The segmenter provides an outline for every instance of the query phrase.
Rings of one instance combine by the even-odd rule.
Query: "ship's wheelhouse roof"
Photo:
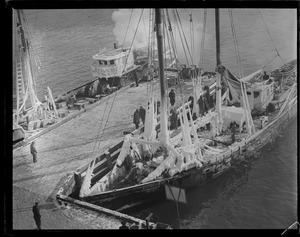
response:
[[[93,56],[93,59],[98,60],[107,60],[105,61],[113,60],[126,56],[129,50],[130,49],[124,48],[126,49],[120,48],[116,49],[114,49],[103,52],[98,53]]]

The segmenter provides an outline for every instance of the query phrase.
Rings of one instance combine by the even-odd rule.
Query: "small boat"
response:
[[[26,133],[23,128],[19,125],[14,124],[13,127],[13,144],[17,143],[24,140],[26,137]]]
[[[236,77],[221,63],[220,50],[219,10],[215,9],[216,33],[216,47],[217,63],[216,67],[215,84],[212,88],[208,88],[208,95],[211,90],[215,91],[215,105],[213,109],[202,113],[199,102],[205,95],[201,89],[202,78],[197,75],[193,79],[193,96],[195,103],[191,106],[191,101],[185,101],[177,110],[179,123],[179,127],[172,130],[168,126],[168,104],[166,100],[164,59],[162,33],[164,24],[162,22],[162,9],[155,9],[155,18],[159,68],[160,102],[160,114],[157,113],[157,99],[153,94],[147,105],[146,119],[145,126],[142,131],[126,134],[123,140],[101,154],[75,173],[76,190],[70,196],[89,202],[111,208],[146,199],[158,199],[164,197],[164,190],[165,184],[187,189],[199,186],[223,174],[244,157],[258,156],[261,148],[268,143],[274,141],[280,131],[286,127],[297,115],[297,82],[295,77],[287,77],[287,86],[279,91],[274,90],[275,82],[273,78],[263,80],[263,68],[247,76]],[[168,10],[164,10],[164,16],[168,16]],[[196,83],[200,82],[200,86]]]

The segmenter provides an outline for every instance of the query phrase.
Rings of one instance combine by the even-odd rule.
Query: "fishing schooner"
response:
[[[36,78],[35,67],[40,68],[41,63],[33,48],[32,39],[27,21],[24,12],[19,8],[14,11],[14,61],[15,73],[14,77],[13,114],[13,139],[14,149],[37,136],[40,131],[46,131],[46,129],[59,122],[65,121],[72,116],[76,116],[79,110],[86,108],[100,99],[131,83],[135,80],[140,80],[140,75],[137,74],[137,69],[143,71],[144,63],[137,64],[131,48],[125,48],[119,47],[115,43],[113,48],[108,50],[103,50],[93,56],[93,62],[91,66],[92,81],[54,97],[50,88],[48,86],[44,101],[39,100],[37,94],[38,79]]]
[[[164,196],[164,185],[170,185],[187,189],[201,185],[225,172],[238,161],[245,157],[259,155],[259,150],[266,144],[275,140],[281,130],[287,126],[297,115],[297,97],[296,60],[289,64],[289,74],[280,73],[285,80],[284,86],[277,82],[272,76],[266,79],[263,75],[263,68],[247,76],[243,76],[241,72],[239,77],[235,76],[222,64],[220,54],[221,50],[220,43],[219,9],[215,9],[216,51],[215,102],[214,108],[206,113],[202,113],[199,102],[206,95],[201,86],[202,74],[195,73],[193,79],[193,107],[191,101],[185,102],[177,109],[179,124],[179,128],[169,129],[168,122],[169,110],[167,101],[164,52],[165,23],[162,16],[168,16],[168,10],[162,9],[155,9],[155,22],[154,27],[157,41],[160,94],[159,100],[153,94],[147,105],[145,126],[142,132],[129,133],[125,136],[123,141],[107,150],[75,173],[75,185],[71,196],[89,202],[110,207],[124,205],[134,200],[153,199]],[[160,114],[157,113],[157,106],[160,101]],[[168,27],[168,31],[172,32],[172,27]],[[274,71],[273,75],[279,72]]]

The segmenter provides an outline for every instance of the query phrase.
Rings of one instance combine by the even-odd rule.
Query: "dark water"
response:
[[[212,181],[200,188],[195,189],[187,193],[188,204],[179,204],[182,225],[188,228],[288,228],[297,218],[297,122],[293,122],[277,140],[274,145],[265,147],[258,158],[250,158],[243,163],[217,179]],[[41,60],[41,69],[34,68],[36,77],[38,98],[42,99],[46,91],[46,85],[50,87],[55,96],[92,80],[90,66],[92,62],[92,55],[96,54],[102,47],[111,48],[115,41],[123,42],[122,35],[127,25],[130,11],[116,12],[112,9],[99,10],[93,9],[78,10],[25,10],[31,34],[31,41],[35,54]],[[269,62],[277,54],[260,15],[258,9],[238,9],[233,12],[244,75],[250,74]],[[276,58],[265,70],[271,70],[282,64],[296,58],[296,11],[275,9],[270,10],[264,9],[262,13],[272,38],[283,60]],[[227,9],[221,9],[221,60],[232,72],[237,73],[235,54]],[[133,214],[143,218],[153,211],[155,220],[168,223],[178,229],[178,222],[175,204],[170,201],[163,201],[147,207]],[[208,9],[208,21],[204,55],[204,68],[208,70],[214,70],[215,64],[214,16],[213,9]],[[193,9],[195,40],[195,63],[199,62],[199,39],[201,38],[203,10]],[[187,10],[181,9],[182,18],[185,34],[189,35],[189,19],[188,12],[191,13],[191,9]],[[132,27],[137,25],[138,11],[133,17]],[[179,50],[179,55],[184,60],[183,52]],[[146,29],[141,29],[138,34],[144,33]],[[115,30],[116,22],[120,28]],[[144,40],[140,36],[140,44]],[[145,14],[143,25],[147,18]],[[115,13],[113,21],[112,13]]]
[[[179,212],[182,228],[205,229],[249,228],[253,228],[257,229],[262,228],[266,229],[270,228],[275,229],[280,228],[285,229],[297,220],[297,132],[297,121],[295,120],[276,140],[273,145],[269,144],[263,148],[259,157],[250,157],[221,176],[196,189],[186,192],[187,204],[179,204]],[[179,228],[179,223],[175,203],[168,200],[161,202],[157,202],[144,208],[142,211],[132,211],[130,213],[142,218],[147,217],[152,211],[155,220],[171,224],[175,228]]]

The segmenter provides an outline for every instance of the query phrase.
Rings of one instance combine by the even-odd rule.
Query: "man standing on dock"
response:
[[[139,127],[140,117],[139,113],[139,109],[136,109],[133,116],[133,122],[135,125],[137,130]]]
[[[39,230],[41,230],[41,217],[39,208],[38,203],[38,201],[35,201],[35,204],[32,209],[34,216],[33,216],[37,226],[38,231]]]
[[[144,126],[145,122],[146,110],[141,106],[140,105],[139,114],[141,119],[143,123]]]
[[[37,151],[35,145],[35,141],[33,141],[30,146],[30,150],[33,157],[33,162],[36,163],[37,161]]]

